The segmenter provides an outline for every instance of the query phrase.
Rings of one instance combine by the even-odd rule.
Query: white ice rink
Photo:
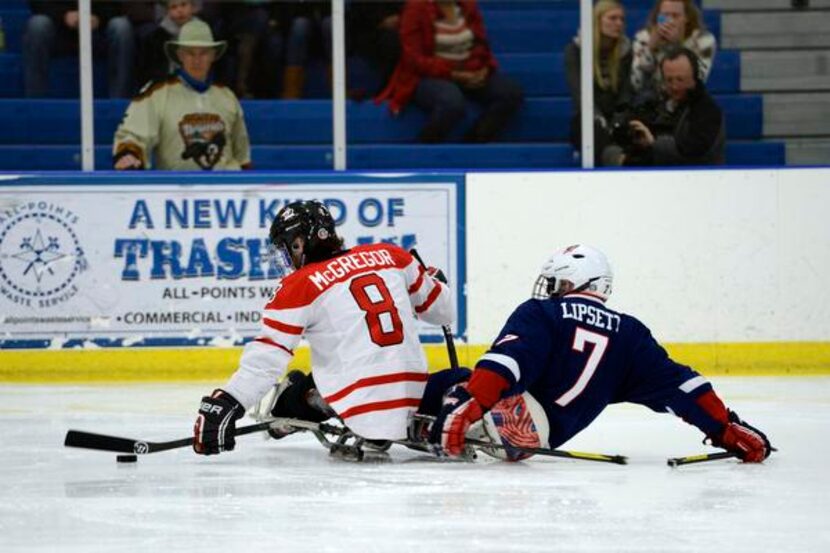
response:
[[[766,432],[780,451],[762,465],[744,465],[732,460],[669,469],[665,458],[705,451],[698,431],[669,415],[659,415],[637,406],[610,407],[594,425],[563,448],[625,454],[631,465],[623,466],[538,457],[515,465],[482,458],[476,463],[438,463],[405,449],[392,448],[389,461],[357,464],[333,459],[310,435],[295,435],[278,442],[253,435],[239,437],[236,451],[205,459],[186,449],[150,454],[129,465],[115,463],[115,454],[62,447],[68,428],[160,441],[188,436],[200,396],[211,389],[210,385],[52,386],[0,386],[0,552],[276,552],[475,552],[486,551],[721,552],[830,552],[830,378],[721,378],[712,380],[730,407]]]

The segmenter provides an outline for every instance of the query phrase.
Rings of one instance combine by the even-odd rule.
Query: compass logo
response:
[[[73,227],[78,218],[74,213],[50,202],[34,202],[19,206],[0,214],[0,293],[12,302],[31,307],[49,307],[63,302],[74,296],[78,290],[75,280],[78,274],[87,269],[87,262]]]

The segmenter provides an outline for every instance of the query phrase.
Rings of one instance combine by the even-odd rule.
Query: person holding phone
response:
[[[692,0],[657,0],[648,17],[646,26],[635,35],[633,49],[633,61],[631,71],[631,83],[636,97],[641,102],[652,100],[659,95],[662,85],[659,68],[666,49],[671,46],[682,46],[694,52],[699,62],[700,72],[699,79],[705,83],[711,69],[717,46],[715,36],[705,28],[701,13]]]

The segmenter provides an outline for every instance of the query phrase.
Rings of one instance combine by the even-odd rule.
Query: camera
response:
[[[674,126],[673,121],[667,121],[665,116],[661,112],[661,107],[658,100],[651,98],[645,98],[633,103],[622,106],[611,117],[608,127],[611,140],[625,150],[631,150],[635,145],[635,141],[638,133],[630,126],[632,121],[640,121],[654,133],[664,130],[671,130]]]
[[[625,149],[632,145],[635,137],[635,133],[631,127],[630,122],[635,119],[630,111],[624,112],[616,112],[613,116],[610,123],[610,135],[613,142]]]

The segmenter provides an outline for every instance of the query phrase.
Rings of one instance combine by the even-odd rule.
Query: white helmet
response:
[[[534,286],[533,297],[537,299],[545,299],[578,292],[585,293],[595,296],[605,301],[612,292],[613,272],[605,255],[597,249],[584,245],[573,245],[555,253],[543,264],[541,272]]]

